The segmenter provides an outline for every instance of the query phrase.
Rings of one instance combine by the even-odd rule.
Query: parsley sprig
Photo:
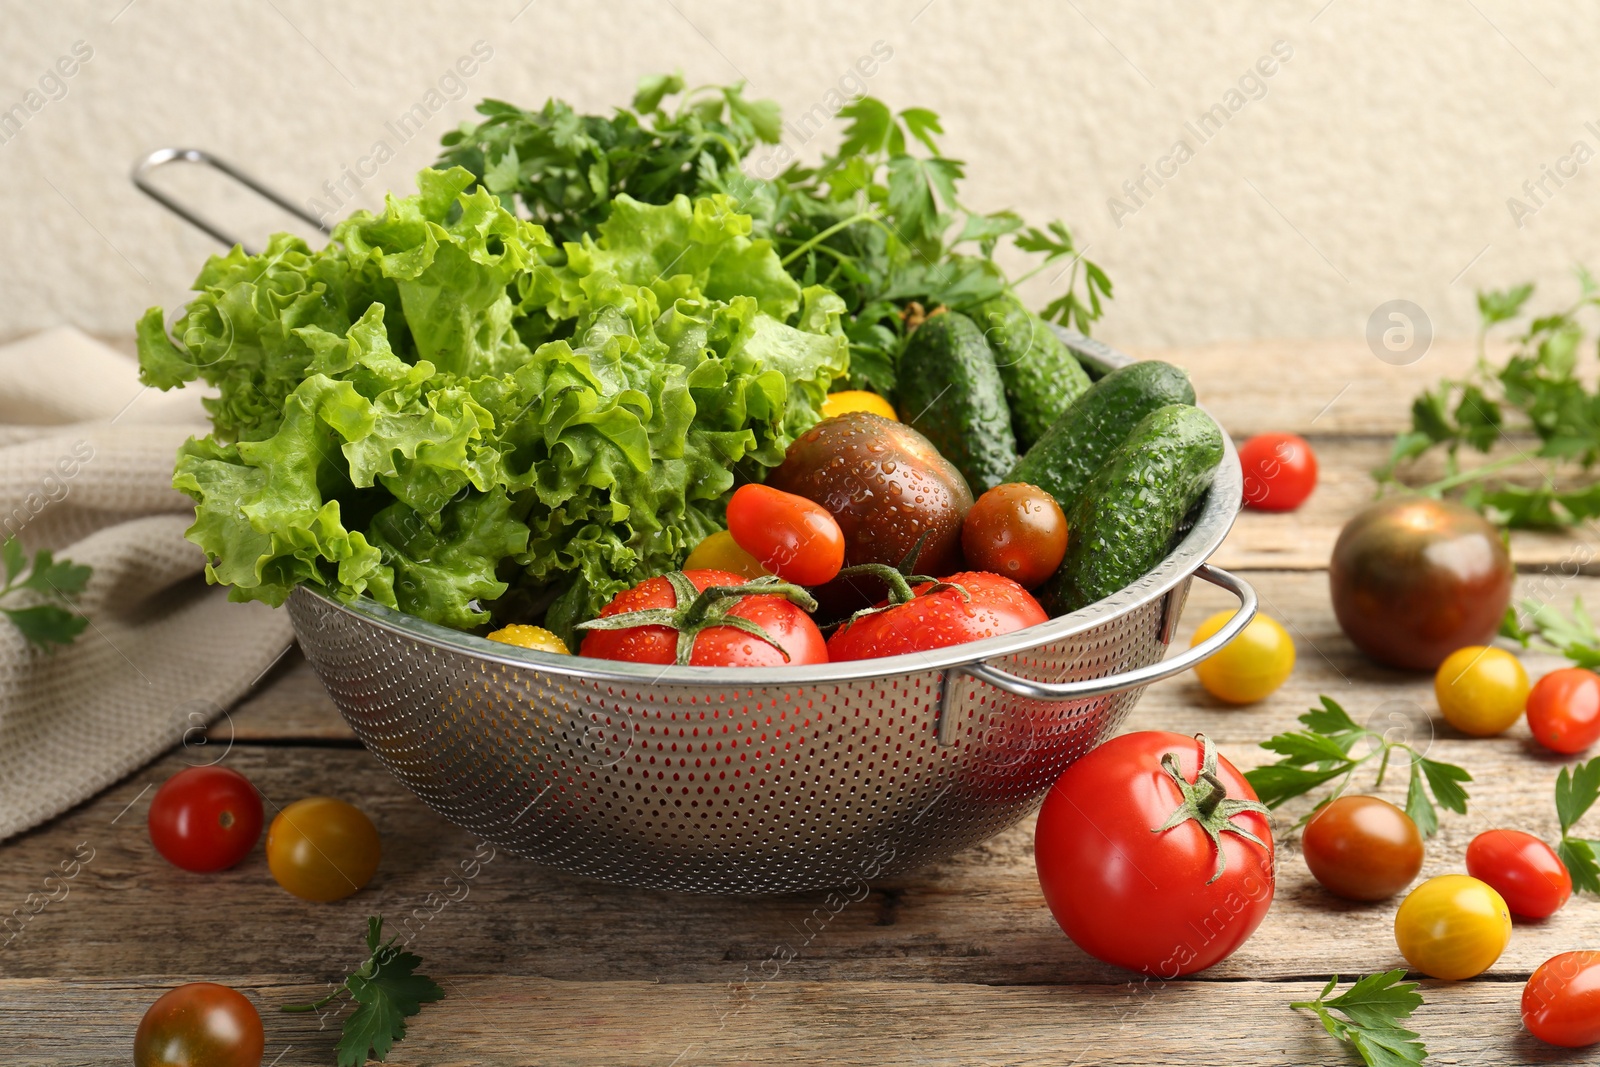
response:
[[[1363,977],[1338,996],[1328,999],[1340,980],[1335,975],[1315,1000],[1291,1003],[1291,1008],[1314,1012],[1330,1035],[1352,1047],[1369,1067],[1401,1067],[1423,1063],[1428,1054],[1417,1033],[1399,1025],[1425,1002],[1417,991],[1418,982],[1404,982],[1405,970],[1397,970]]]
[[[1555,801],[1562,834],[1557,852],[1570,873],[1575,890],[1600,894],[1600,841],[1571,836],[1571,831],[1600,797],[1600,757],[1560,770],[1555,787]]]
[[[382,917],[369,917],[366,938],[369,958],[333,992],[312,1004],[285,1006],[279,1010],[298,1013],[319,1011],[347,991],[357,1002],[357,1008],[346,1018],[337,1050],[339,1067],[360,1067],[371,1057],[383,1062],[395,1042],[406,1037],[406,1018],[420,1013],[422,1004],[443,999],[444,991],[428,977],[414,973],[422,958],[395,946],[397,938],[382,941]]]
[[[1333,792],[1316,806],[1316,811],[1343,793],[1358,768],[1379,757],[1375,788],[1381,788],[1396,753],[1408,760],[1410,777],[1405,810],[1425,836],[1431,836],[1439,829],[1435,804],[1463,815],[1467,810],[1468,794],[1461,784],[1473,780],[1470,774],[1459,766],[1426,758],[1405,742],[1392,741],[1383,734],[1358,725],[1338,703],[1324,695],[1319,706],[1298,717],[1306,729],[1277,734],[1261,746],[1282,756],[1280,760],[1245,773],[1262,802],[1271,809],[1337,779]],[[1352,755],[1354,747],[1365,739],[1373,746],[1363,755]]]
[[[66,559],[56,560],[48,549],[38,550],[30,564],[19,540],[13,535],[0,546],[0,562],[4,566],[5,582],[0,588],[0,610],[30,643],[51,651],[58,645],[70,644],[88,625],[87,617],[70,609],[71,604],[85,588],[93,569]],[[8,603],[18,593],[32,594],[24,604]]]
[[[1522,318],[1534,285],[1479,293],[1478,359],[1472,373],[1459,380],[1444,380],[1412,401],[1412,428],[1396,438],[1388,462],[1373,474],[1381,486],[1398,485],[1398,469],[1425,454],[1442,448],[1446,462],[1445,477],[1416,490],[1433,497],[1459,490],[1462,501],[1501,525],[1522,528],[1563,528],[1600,515],[1600,484],[1590,474],[1600,455],[1600,393],[1585,384],[1590,375],[1579,367],[1579,352],[1585,336],[1583,315],[1600,304],[1600,285],[1586,269],[1578,268],[1579,296],[1572,304],[1553,312],[1531,317],[1512,340],[1513,352],[1502,365],[1492,364],[1487,355],[1487,339],[1491,331]],[[1486,454],[1510,432],[1536,436],[1539,444],[1465,470],[1458,461],[1463,450]]]
[[[1600,668],[1600,636],[1580,597],[1575,599],[1571,616],[1565,616],[1552,605],[1530,598],[1523,602],[1520,616],[1516,607],[1509,607],[1500,631],[1502,635],[1517,641],[1527,649],[1536,638],[1543,645],[1564,656],[1578,666],[1590,669]]]

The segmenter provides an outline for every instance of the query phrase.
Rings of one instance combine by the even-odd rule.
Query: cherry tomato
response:
[[[1533,687],[1527,699],[1528,724],[1536,740],[1547,749],[1564,754],[1575,754],[1583,751],[1600,739],[1600,676],[1589,670],[1574,667],[1559,669],[1544,676]]]
[[[753,556],[739,545],[728,531],[722,530],[707,536],[690,552],[684,563],[683,570],[718,570],[735,574],[747,579],[755,579],[772,573]]]
[[[1047,621],[1048,616],[1030,594],[1013,580],[990,572],[973,571],[954,574],[938,583],[956,588],[937,588],[934,582],[916,585],[911,600],[854,618],[839,628],[827,641],[829,661],[856,660],[896,655],[950,646],[1007,633]]]
[[[1512,926],[1509,910],[1504,900],[1491,886],[1476,878],[1465,875],[1444,875],[1427,880],[1408,895],[1395,915],[1394,928],[1398,948],[1411,967],[1431,977],[1451,981],[1472,978],[1488,969],[1500,956],[1509,941]]]
[[[265,1051],[264,1029],[258,1012],[248,999],[232,988],[206,981],[182,985],[165,993],[147,1010],[137,1029],[134,1044],[134,1067],[259,1067]]]
[[[727,614],[757,625],[772,639],[772,643],[734,625],[711,625],[697,631],[691,649],[690,665],[735,667],[797,665],[828,662],[828,653],[822,634],[805,610],[782,595],[742,595],[727,610]],[[643,663],[670,664],[677,662],[679,631],[668,625],[656,624],[613,629],[587,629],[579,649],[583,656]],[[682,602],[669,577],[659,575],[620,593],[601,611],[601,619],[644,610],[675,609],[683,613],[692,606]],[[682,572],[695,590],[743,585],[746,579],[732,573],[712,569]]]
[[[1379,662],[1404,669],[1434,671],[1450,653],[1466,645],[1485,645],[1497,633],[1510,599],[1514,570],[1499,531],[1475,512],[1452,502],[1404,496],[1382,500],[1360,512],[1345,525],[1335,545],[1329,571],[1333,607],[1341,628],[1361,651]]]
[[[728,529],[734,541],[768,569],[788,581],[803,585],[820,585],[833,579],[844,565],[845,539],[839,524],[826,508],[804,497],[758,484],[746,484],[735,491],[727,506]]]
[[[217,871],[235,866],[252,850],[260,836],[264,818],[261,798],[249,780],[238,772],[219,766],[190,767],[170,777],[155,794],[149,809],[147,823],[152,844],[165,859],[182,869],[198,872]]]
[[[1466,851],[1466,864],[1469,874],[1485,882],[1500,894],[1514,914],[1534,919],[1543,919],[1559,910],[1571,896],[1573,887],[1569,871],[1553,849],[1537,837],[1517,830],[1490,830],[1476,836]]]
[[[1521,1011],[1524,1027],[1537,1038],[1552,1045],[1573,1048],[1584,1047],[1600,1043],[1600,950],[1566,952],[1552,958],[1536,969],[1524,989]]]
[[[344,898],[364,887],[376,873],[381,854],[381,844],[375,827],[365,813],[343,801],[323,795],[297,801],[280,810],[269,828],[266,846],[269,869],[280,886],[301,899],[325,902]]]
[[[1369,796],[1342,796],[1322,808],[1307,824],[1302,835],[1302,849],[1308,868],[1319,883],[1335,895],[1358,901],[1384,900],[1405,889],[1420,872],[1424,858],[1424,844],[1415,823],[1403,810],[1381,799]]]
[[[1035,850],[1042,891],[1055,919],[1074,942],[1098,959],[1160,978],[1171,978],[1208,968],[1233,953],[1255,931],[1270,907],[1274,891],[1273,849],[1268,817],[1255,806],[1243,808],[1257,797],[1243,776],[1206,741],[1164,731],[1120,735],[1098,746],[1072,764],[1048,794],[1037,820]],[[1198,774],[1208,769],[1222,788],[1225,798]],[[1183,786],[1163,763],[1174,764]]]
[[[1512,726],[1522,715],[1530,689],[1529,678],[1517,657],[1500,648],[1470,645],[1451,653],[1439,667],[1434,680],[1436,698],[1444,718],[1457,729],[1472,736],[1483,737],[1497,735]]]
[[[486,635],[488,640],[509,644],[518,647],[564,655],[571,653],[563,640],[557,635],[542,627],[525,624],[511,624],[496,630]]]
[[[1037,586],[1057,570],[1066,551],[1068,532],[1065,516],[1056,501],[1042,489],[1023,483],[1004,483],[982,493],[962,522],[962,544],[969,567],[1004,575],[1026,588]]]
[[[1247,704],[1261,700],[1277,690],[1291,675],[1295,661],[1295,648],[1291,637],[1277,621],[1258,613],[1239,635],[1223,649],[1194,668],[1196,676],[1204,688],[1215,697],[1228,703]],[[1214,635],[1233,617],[1234,611],[1224,611],[1213,615],[1200,624],[1191,642],[1191,647]]]
[[[1297,435],[1285,433],[1265,433],[1252,438],[1238,450],[1244,479],[1243,486],[1244,501],[1250,507],[1266,511],[1287,511],[1297,509],[1309,496],[1317,483],[1318,467],[1315,455],[1309,443]]]
[[[825,420],[850,412],[864,412],[899,421],[893,406],[888,400],[876,393],[864,390],[844,390],[827,395],[823,403],[821,413]]]

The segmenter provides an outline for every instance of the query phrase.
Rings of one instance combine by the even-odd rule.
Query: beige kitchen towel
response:
[[[8,620],[0,617],[0,840],[33,827],[93,795],[164,752],[196,738],[196,730],[244,694],[293,641],[287,613],[258,604],[228,604],[225,589],[205,585],[202,552],[182,537],[192,518],[192,501],[169,487],[176,449],[188,437],[208,430],[196,389],[166,394],[140,386],[134,361],[71,328],[60,328],[0,348],[0,538],[17,535],[30,553],[44,547],[94,570],[77,606],[89,624],[73,644],[47,651],[29,644]]]

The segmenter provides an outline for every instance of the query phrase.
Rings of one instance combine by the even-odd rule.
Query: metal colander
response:
[[[1239,458],[1225,437],[1223,462],[1190,531],[1162,563],[1132,586],[1088,608],[1012,634],[921,654],[826,665],[764,669],[656,667],[524,651],[419,620],[364,599],[344,604],[301,586],[287,602],[301,648],[359,738],[394,775],[437,813],[500,848],[558,868],[635,886],[712,893],[775,893],[836,886],[912,869],[980,842],[1028,814],[1069,764],[1116,731],[1146,684],[1185,671],[1229,642],[1255,616],[1256,596],[1245,582],[1205,563],[1232,526],[1242,492]],[[327,233],[327,225],[246,174],[200,149],[154,151],[136,163],[132,180],[143,192],[228,246],[236,239],[155,186],[150,172],[174,162],[207,165]],[[1229,623],[1199,646],[1162,660],[1195,576],[1234,592],[1242,604]],[[1058,331],[1091,371],[1101,373],[1130,360],[1080,334]]]

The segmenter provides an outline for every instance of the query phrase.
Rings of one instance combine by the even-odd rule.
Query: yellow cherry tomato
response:
[[[570,651],[561,638],[545,628],[527,624],[511,624],[488,634],[486,639],[523,648],[559,654],[570,654]]]
[[[1483,881],[1466,875],[1454,874],[1431,878],[1410,893],[1397,911],[1393,925],[1398,948],[1411,967],[1433,978],[1452,981],[1474,977],[1491,967],[1507,946],[1513,928],[1509,910],[1501,895]]]
[[[274,819],[267,834],[266,849],[269,868],[275,880],[292,895],[311,901],[332,901],[346,897],[366,885],[376,873],[382,849],[376,829],[368,817],[356,807],[336,798],[320,796],[302,799],[283,808]]]
[[[1277,621],[1258,613],[1239,635],[1218,653],[1196,666],[1194,670],[1202,686],[1215,697],[1228,703],[1247,704],[1262,700],[1280,687],[1291,674],[1295,661],[1295,649],[1291,637]],[[1208,618],[1198,628],[1191,642],[1191,647],[1217,633],[1235,614],[1231,611],[1222,611]]]
[[[1527,675],[1517,656],[1499,648],[1468,645],[1449,655],[1437,670],[1434,685],[1438,705],[1446,721],[1465,734],[1482,737],[1500,734],[1514,724],[1523,714],[1531,686]]]
[[[711,569],[727,571],[751,580],[771,574],[753,555],[738,545],[728,531],[724,530],[709,535],[691,551],[684,564],[684,570]]]
[[[825,419],[849,412],[858,411],[872,413],[895,421],[899,421],[892,404],[880,395],[866,390],[844,390],[827,395],[820,411]]]

